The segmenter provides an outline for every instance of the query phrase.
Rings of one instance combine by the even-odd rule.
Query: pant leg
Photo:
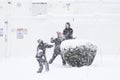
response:
[[[49,65],[46,59],[44,63],[46,71],[49,71]]]
[[[49,61],[49,64],[53,64],[52,63],[57,56],[58,54],[54,52],[52,57]]]
[[[39,73],[41,73],[43,69],[43,65],[40,59],[38,60],[39,66],[38,74]]]
[[[63,54],[61,52],[60,55],[62,60],[62,64],[65,65],[66,65],[66,63],[63,57]]]

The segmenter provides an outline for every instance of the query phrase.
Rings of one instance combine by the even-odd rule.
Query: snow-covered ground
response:
[[[11,57],[6,59],[2,59],[0,62],[0,80],[120,80],[119,73],[120,75],[120,58],[119,56],[111,55],[107,56],[109,55],[100,56],[102,55],[97,55],[92,65],[91,66],[87,66],[79,68],[75,67],[71,67],[67,65],[66,66],[62,66],[61,59],[60,61],[60,56],[56,58],[56,60],[52,63],[54,64],[49,65],[50,67],[50,71],[48,72],[45,71],[45,67],[41,74],[39,74],[36,72],[38,69],[38,64],[36,60],[33,56],[31,57],[25,57],[23,58],[19,57],[13,58]],[[50,57],[49,58],[47,57],[48,61]]]

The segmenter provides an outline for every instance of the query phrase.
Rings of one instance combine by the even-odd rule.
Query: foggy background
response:
[[[37,41],[39,38],[44,40],[46,42],[50,43],[50,38],[53,37],[57,37],[56,32],[58,31],[62,32],[65,27],[65,22],[70,22],[71,26],[74,30],[73,35],[78,39],[84,39],[92,41],[96,43],[97,43],[98,51],[96,57],[96,59],[94,63],[99,65],[97,67],[101,64],[106,64],[108,60],[111,64],[104,68],[106,69],[113,64],[117,63],[118,64],[116,61],[120,58],[120,35],[119,37],[120,31],[120,0],[0,0],[0,28],[3,28],[3,35],[0,39],[0,59],[3,64],[5,59],[13,59],[13,65],[14,63],[14,58],[17,59],[26,59],[30,57],[34,58],[36,53]],[[88,69],[90,70],[86,69],[81,70],[84,77],[83,76],[81,80],[87,80],[88,78],[83,79],[86,76],[93,80],[88,74],[92,74],[92,73],[100,75],[103,74],[101,78],[99,79],[109,79],[108,76],[114,76],[110,79],[112,80],[115,78],[119,80],[118,77],[109,74],[106,78],[103,78],[106,73],[110,73],[112,72],[114,73],[119,72],[118,67],[117,69],[113,68],[107,71],[104,71],[104,69],[98,69],[99,70],[94,72],[94,70],[98,68],[94,67],[96,68]],[[18,28],[22,28],[27,30],[25,35],[24,33],[24,39],[18,39],[17,36],[17,29],[20,29]],[[45,3],[44,7],[43,7],[39,10],[38,11],[39,8],[35,5],[34,4],[37,3]],[[30,65],[30,63],[27,64],[33,67],[29,68],[31,69],[33,68],[37,69],[36,65],[38,65],[36,60],[35,66],[32,66],[32,62],[34,64],[35,60],[33,58]],[[48,60],[52,55],[52,52],[49,52],[51,50],[48,50]],[[22,61],[21,64],[26,64],[27,62]],[[76,70],[71,70],[74,74]],[[54,73],[57,73],[56,68],[55,70]],[[41,79],[46,80],[46,77]],[[102,70],[101,74],[98,72]],[[50,79],[54,80],[53,79],[48,76],[49,78]],[[32,78],[30,79],[34,80],[36,79]],[[73,80],[73,77],[69,79]],[[8,24],[5,23],[7,20]],[[9,60],[8,61],[9,65],[11,65],[9,62]],[[79,74],[81,73],[77,72],[79,76]],[[42,76],[45,77],[45,74]],[[18,65],[18,67],[20,66],[22,65]],[[25,78],[25,80],[27,79],[29,78]],[[95,80],[98,78],[94,78]],[[24,70],[26,69],[21,68]],[[51,72],[49,75],[52,74]],[[28,61],[29,63],[29,58]],[[90,71],[89,73],[87,72]]]
[[[50,42],[50,38],[52,37],[56,37],[56,32],[58,31],[62,32],[65,27],[65,22],[70,22],[71,26],[74,30],[74,35],[76,38],[83,39],[92,40],[99,44],[98,46],[100,49],[101,54],[106,54],[110,55],[113,54],[117,55],[120,51],[120,47],[119,43],[120,39],[119,37],[120,31],[120,1],[118,0],[64,0],[52,0],[48,1],[44,0],[43,1],[35,0],[10,0],[11,4],[8,4],[9,0],[0,0],[0,27],[5,29],[4,30],[4,34],[8,33],[8,42],[5,42],[5,35],[2,37],[0,37],[0,57],[11,56],[30,56],[35,54],[35,51],[37,43],[36,40],[40,38],[44,40],[46,42]],[[37,2],[46,2],[47,4],[46,13],[42,15],[33,15],[33,10],[34,8],[32,3],[36,3]],[[27,29],[27,33],[28,34],[24,35],[24,39],[17,39],[17,28],[25,28]],[[6,25],[8,28],[8,32],[6,32]],[[8,24],[3,23],[8,20]],[[65,5],[69,3],[69,6]],[[7,48],[7,53],[5,48]]]

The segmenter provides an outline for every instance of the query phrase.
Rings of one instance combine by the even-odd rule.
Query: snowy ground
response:
[[[34,57],[20,58],[22,57],[18,58],[19,57],[14,58],[10,57],[11,58],[2,59],[0,62],[0,80],[120,80],[119,74],[120,72],[120,61],[119,56],[111,55],[105,55],[103,56],[97,55],[92,65],[88,67],[84,67],[78,68],[74,67],[74,68],[68,66],[62,66],[60,58],[60,56],[56,58],[56,60],[50,66],[50,71],[48,72],[44,71],[46,70],[44,69],[42,74],[40,74],[36,73],[36,72],[38,68],[38,64],[35,58]]]

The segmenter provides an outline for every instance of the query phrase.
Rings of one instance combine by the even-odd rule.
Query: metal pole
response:
[[[8,21],[3,22],[5,23],[6,32],[5,35],[5,42],[6,46],[5,51],[5,55],[7,58],[8,50]]]
[[[5,6],[9,8],[7,8],[8,12],[6,16],[6,20],[5,23],[4,21],[6,30],[5,37],[6,48],[5,51],[6,51],[5,56],[8,57],[10,52],[9,51],[9,42],[10,44],[9,40],[10,42],[9,37],[9,23],[10,11],[11,1],[7,0],[7,5]]]

